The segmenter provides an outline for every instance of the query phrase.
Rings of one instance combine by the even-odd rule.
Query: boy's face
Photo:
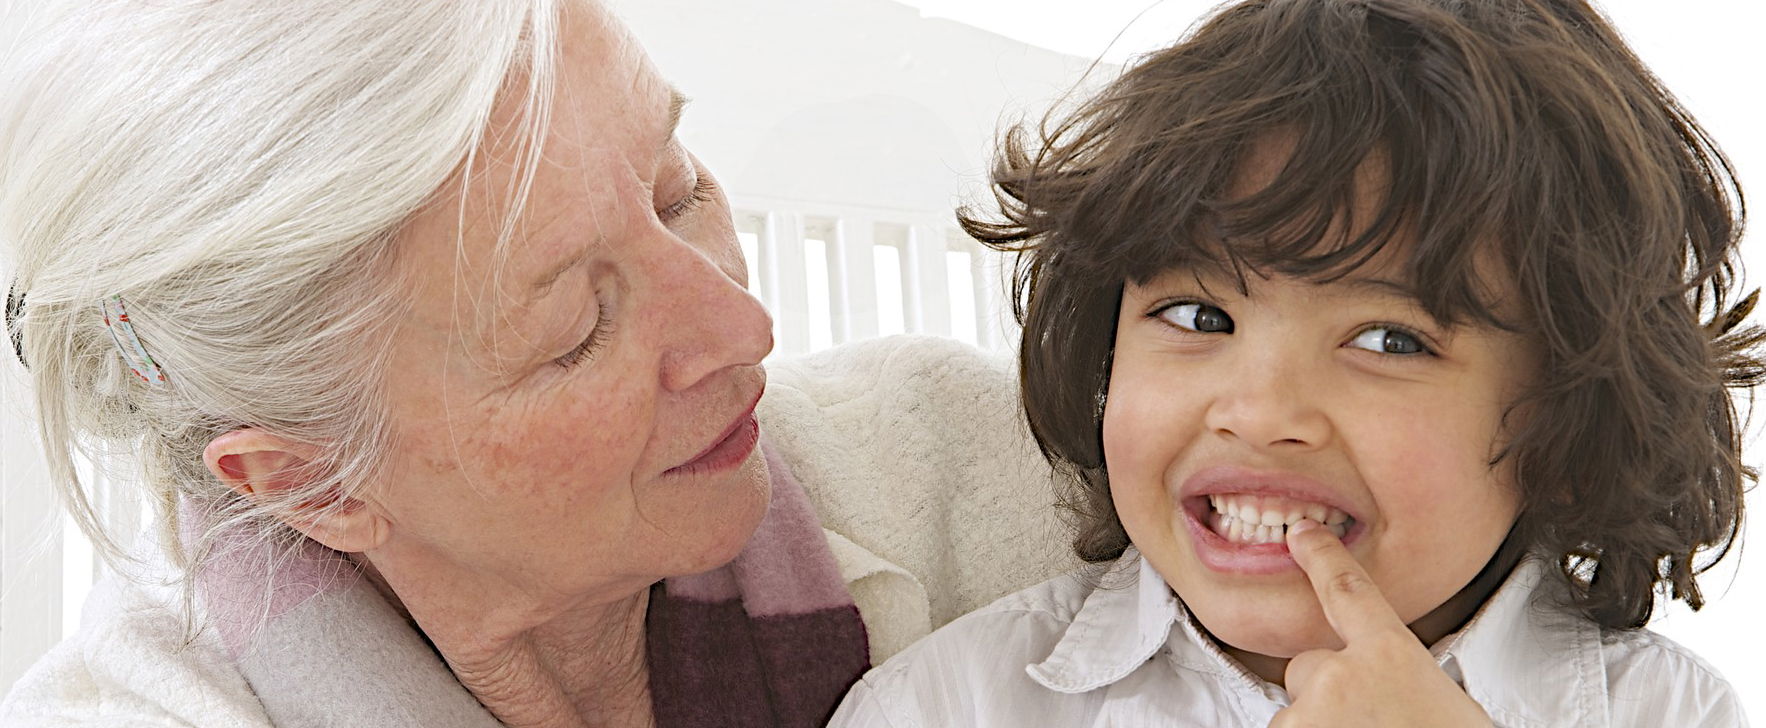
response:
[[[1258,656],[1286,658],[1310,649],[1341,647],[1300,569],[1287,553],[1282,528],[1308,516],[1333,526],[1403,620],[1429,641],[1476,610],[1477,600],[1453,599],[1493,556],[1519,513],[1519,497],[1507,467],[1489,465],[1502,439],[1501,416],[1531,371],[1519,337],[1484,327],[1442,328],[1374,265],[1332,284],[1251,275],[1243,296],[1231,281],[1172,270],[1142,285],[1125,285],[1102,435],[1115,506],[1129,536],[1211,634],[1248,662]]]

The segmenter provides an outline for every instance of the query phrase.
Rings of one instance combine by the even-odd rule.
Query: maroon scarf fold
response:
[[[669,579],[652,588],[647,624],[647,646],[655,717],[659,728],[745,727],[819,727],[825,725],[843,695],[870,665],[864,625],[835,563],[819,521],[801,485],[774,452],[762,446],[770,471],[772,495],[768,511],[750,542],[731,564],[706,574]]]

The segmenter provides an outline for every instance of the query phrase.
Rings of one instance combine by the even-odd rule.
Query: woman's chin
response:
[[[719,486],[720,491],[712,500],[716,507],[703,509],[704,522],[696,524],[689,531],[699,544],[698,548],[681,550],[690,561],[674,570],[676,575],[702,573],[729,564],[746,547],[765,517],[771,499],[771,486],[767,464],[758,449]]]

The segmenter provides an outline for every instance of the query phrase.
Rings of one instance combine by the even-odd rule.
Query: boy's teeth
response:
[[[1244,543],[1284,543],[1286,528],[1304,519],[1310,519],[1325,525],[1341,539],[1347,532],[1352,520],[1345,512],[1322,504],[1297,501],[1276,497],[1233,494],[1217,494],[1208,497],[1212,511],[1207,523],[1215,532],[1230,541]]]

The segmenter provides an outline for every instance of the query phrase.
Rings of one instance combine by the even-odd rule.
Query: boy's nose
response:
[[[1217,389],[1205,414],[1205,426],[1216,435],[1242,441],[1253,448],[1303,451],[1321,447],[1329,442],[1332,432],[1330,421],[1316,403],[1321,393],[1306,381],[1302,368],[1275,351],[1254,361],[1226,364],[1232,375],[1221,380],[1223,385]]]

